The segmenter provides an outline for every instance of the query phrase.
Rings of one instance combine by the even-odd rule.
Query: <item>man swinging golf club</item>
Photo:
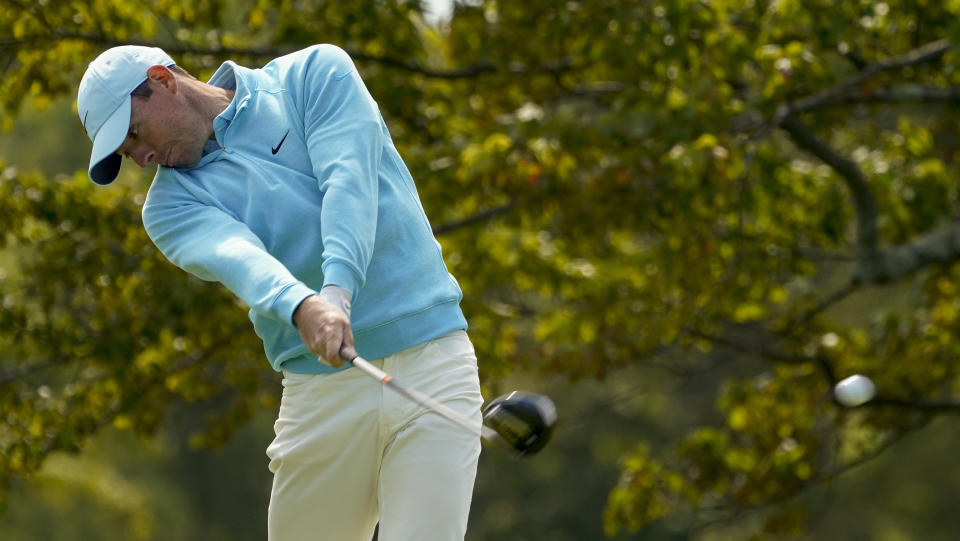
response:
[[[272,367],[283,372],[283,395],[273,441],[267,451],[274,476],[268,519],[270,540],[369,540],[379,520],[381,540],[444,541],[464,538],[480,447],[481,398],[475,356],[460,307],[461,290],[446,268],[411,177],[392,142],[385,123],[347,53],[333,45],[317,45],[276,59],[256,70],[225,62],[207,83],[192,78],[161,49],[127,45],[110,49],[91,62],[79,86],[79,117],[93,144],[88,175],[98,184],[109,184],[117,177],[124,154],[142,166],[160,165],[143,206],[143,223],[151,239],[171,262],[201,279],[220,281],[250,306],[250,317]],[[477,432],[467,431],[401,395],[385,391],[360,370],[346,370],[340,348],[354,349],[376,365],[476,424]]]
[[[100,185],[115,180],[124,154],[142,166],[160,164],[142,213],[149,236],[172,262],[202,278],[221,281],[251,306],[250,315],[274,369],[283,371],[284,392],[273,444],[267,450],[274,479],[268,523],[270,539],[368,539],[379,519],[381,539],[463,539],[479,451],[478,435],[520,457],[535,454],[548,443],[556,420],[556,408],[547,396],[514,392],[495,399],[479,417],[480,395],[475,356],[459,306],[460,288],[446,269],[409,174],[392,143],[385,124],[345,51],[323,44],[275,60],[256,71],[226,61],[208,83],[198,82],[158,48],[127,46],[110,49],[91,63],[80,84],[78,104],[81,120],[94,144],[88,175]],[[340,373],[346,361],[398,393],[385,395],[352,372]],[[402,374],[420,390],[400,384],[385,368]],[[280,139],[266,154],[263,133]],[[359,356],[357,349],[379,360],[374,364]],[[312,501],[325,502],[318,512]]]

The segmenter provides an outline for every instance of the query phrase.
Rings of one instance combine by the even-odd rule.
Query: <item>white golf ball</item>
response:
[[[848,407],[855,407],[864,404],[873,398],[876,390],[875,385],[871,379],[862,375],[852,375],[838,382],[834,388],[834,395],[837,401],[841,404]]]

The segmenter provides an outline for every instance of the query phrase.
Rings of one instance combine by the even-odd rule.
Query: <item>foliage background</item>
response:
[[[957,327],[960,314],[957,165],[958,2],[745,0],[458,2],[447,21],[428,21],[415,1],[115,0],[0,0],[0,101],[5,134],[0,142],[0,498],[2,539],[262,539],[269,482],[265,456],[279,391],[243,312],[227,291],[180,273],[158,255],[140,228],[139,207],[152,173],[129,167],[109,190],[91,186],[84,173],[89,145],[72,108],[76,84],[88,60],[108,46],[129,42],[161,45],[201,79],[228,57],[251,66],[315,42],[334,42],[352,53],[419,185],[448,264],[461,283],[487,397],[518,387],[548,392],[558,401],[562,420],[554,445],[535,460],[520,462],[483,455],[468,539],[954,539],[957,498]],[[832,402],[828,389],[840,378],[859,371],[876,380],[880,395],[866,407],[846,411]]]

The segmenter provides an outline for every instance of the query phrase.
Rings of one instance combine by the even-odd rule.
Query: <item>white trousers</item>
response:
[[[370,541],[379,520],[379,541],[462,541],[465,533],[480,450],[480,438],[391,390],[357,369],[352,368],[334,373],[317,375],[284,373],[282,401],[275,427],[276,437],[266,451],[274,477],[268,516],[269,541]],[[474,349],[465,331],[458,331],[373,362],[403,384],[423,392],[481,424],[481,397]]]

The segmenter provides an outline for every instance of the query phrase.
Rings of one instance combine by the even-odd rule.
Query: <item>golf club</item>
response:
[[[478,428],[474,423],[451,408],[416,390],[405,386],[398,382],[390,375],[361,357],[352,347],[342,346],[340,353],[341,358],[393,390],[450,421],[479,436],[485,441],[518,456],[527,456],[535,454],[544,448],[550,438],[557,418],[555,406],[550,398],[544,395],[514,391],[492,401],[483,411],[483,424]]]

